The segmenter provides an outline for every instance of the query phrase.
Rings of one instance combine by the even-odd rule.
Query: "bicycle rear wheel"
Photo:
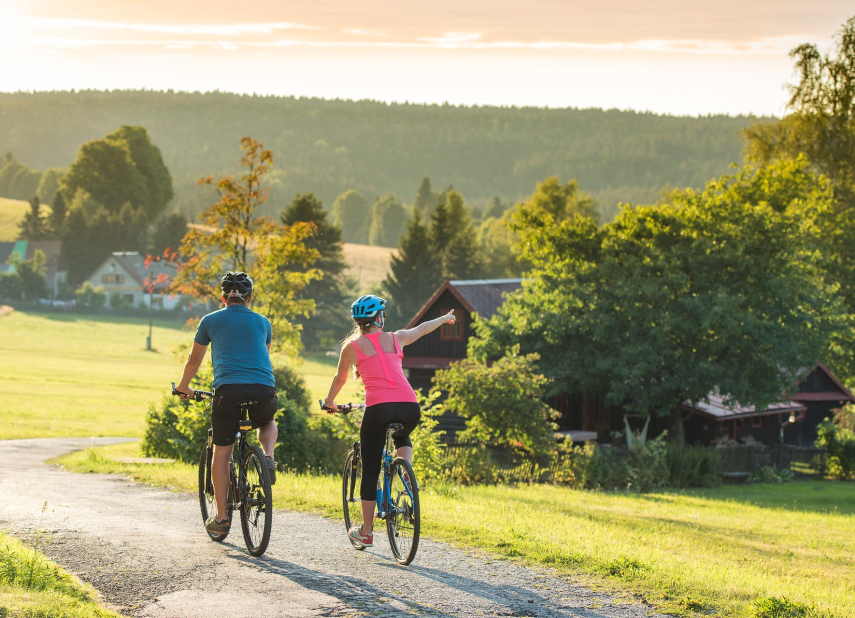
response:
[[[360,490],[362,471],[361,458],[357,449],[350,452],[346,460],[343,472],[342,493],[343,512],[346,531],[349,531],[351,527],[361,525],[363,520],[361,507]],[[357,549],[361,550],[365,548],[351,540],[351,544]]]
[[[404,565],[410,564],[415,557],[418,547],[420,532],[420,506],[416,478],[410,463],[402,458],[396,458],[392,463],[390,469],[390,493],[389,497],[390,513],[386,520],[388,536],[393,554],[397,562]]]
[[[270,538],[272,522],[272,493],[267,462],[260,448],[256,446],[249,446],[243,455],[239,475],[240,519],[245,543],[250,554],[254,556],[260,556],[266,551]]]
[[[217,515],[217,509],[211,477],[212,450],[206,443],[202,450],[200,458],[198,476],[198,485],[200,508],[203,524],[212,516]],[[223,541],[228,535],[228,531],[224,534],[214,534],[206,530],[211,539],[218,542]],[[229,500],[232,492],[230,491],[227,500]],[[231,510],[229,509],[229,519],[231,516]]]

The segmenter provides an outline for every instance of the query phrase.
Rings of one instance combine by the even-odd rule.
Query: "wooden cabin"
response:
[[[832,415],[834,409],[855,401],[853,395],[824,364],[818,363],[799,384],[797,393],[763,409],[757,410],[753,406],[725,405],[724,398],[712,392],[706,402],[681,406],[687,417],[685,424],[686,442],[690,444],[711,444],[727,439],[739,442],[780,443],[801,446],[813,446],[817,426],[823,419]],[[466,356],[473,314],[488,318],[495,314],[507,295],[521,288],[522,279],[497,279],[489,280],[447,281],[437,290],[408,324],[407,329],[443,315],[453,308],[458,319],[455,325],[446,325],[407,347],[403,363],[410,384],[426,393],[431,387],[435,372]],[[594,440],[609,442],[614,431],[623,432],[625,411],[618,406],[606,406],[601,398],[585,393],[564,394],[549,398],[547,402],[560,413],[557,422],[560,432],[573,441]],[[446,414],[440,420],[439,428],[451,433],[464,427],[463,420],[452,414]],[[657,436],[667,425],[667,417],[652,418],[648,435]]]

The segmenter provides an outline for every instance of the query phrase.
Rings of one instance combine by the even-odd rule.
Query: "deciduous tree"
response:
[[[333,205],[333,215],[332,222],[341,227],[343,237],[347,242],[359,244],[368,244],[369,229],[371,221],[371,205],[359,191],[352,189],[338,196]]]

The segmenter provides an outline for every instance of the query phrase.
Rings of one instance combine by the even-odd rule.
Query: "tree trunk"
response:
[[[669,416],[668,425],[668,442],[673,445],[680,446],[685,446],[685,441],[684,422],[683,413],[678,406],[675,406]]]

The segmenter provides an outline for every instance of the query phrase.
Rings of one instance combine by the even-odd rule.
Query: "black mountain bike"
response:
[[[403,428],[402,424],[392,423],[386,426],[386,443],[382,456],[380,483],[378,490],[376,521],[385,521],[387,534],[394,557],[399,564],[408,565],[415,559],[420,536],[420,507],[418,485],[412,466],[408,461],[400,457],[393,458],[394,449],[392,435],[396,431]],[[363,518],[361,507],[360,488],[362,473],[362,459],[359,441],[353,443],[344,466],[342,482],[342,499],[345,529],[349,531],[352,526],[360,526]],[[364,404],[339,406],[339,413],[348,414],[354,409],[365,409]],[[352,546],[360,550],[365,549],[351,539]],[[331,411],[320,402],[322,410]]]
[[[248,444],[246,436],[252,429],[252,423],[249,419],[249,409],[258,403],[255,399],[241,403],[241,418],[236,429],[236,448],[231,455],[229,463],[229,486],[227,494],[228,517],[231,522],[233,510],[238,510],[245,543],[250,554],[259,557],[266,551],[270,538],[272,522],[272,491],[267,462],[263,452],[258,446]],[[203,523],[211,516],[218,515],[211,474],[213,451],[213,429],[209,428],[207,441],[202,449],[199,463],[198,484],[200,507]],[[194,401],[207,400],[206,413],[210,421],[210,410],[213,393],[204,391],[195,391]],[[212,540],[219,542],[224,540],[229,534],[215,534],[205,530]],[[179,395],[172,383],[172,395]]]

